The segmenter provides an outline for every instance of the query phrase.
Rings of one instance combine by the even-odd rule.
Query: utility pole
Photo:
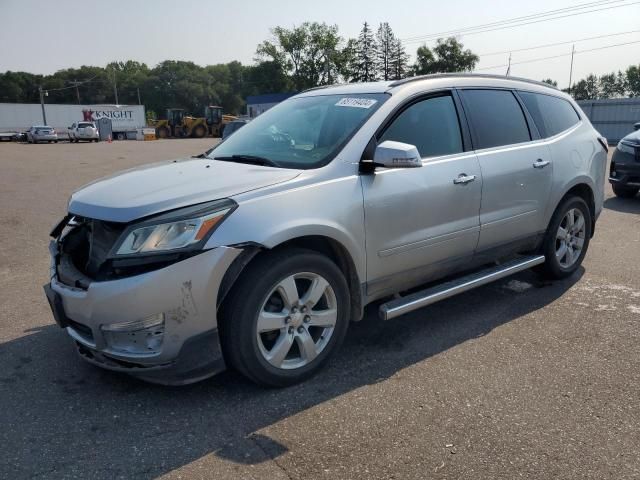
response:
[[[512,55],[510,51],[508,61],[508,67],[506,72],[506,76],[508,76],[510,75],[511,63],[511,59]]]
[[[570,70],[569,83],[568,92],[569,96],[571,94],[572,82],[572,77],[573,65],[575,49],[575,44],[573,44],[572,46],[571,59]]]
[[[83,82],[77,82],[79,81],[75,80],[71,82],[70,82],[74,87],[75,85],[77,100],[78,105],[80,105],[81,102],[80,102],[79,85]]]
[[[39,86],[39,92],[43,121],[43,125],[47,125],[45,108],[44,103],[44,95],[43,91],[42,86]]]
[[[117,86],[115,76],[115,72],[114,75],[114,88],[115,104],[118,105],[119,105],[118,96]]]
[[[117,87],[116,77],[116,73],[115,69],[112,69],[112,78],[114,90],[115,104],[119,106]]]
[[[141,100],[139,87],[137,87],[137,94],[138,100],[138,104],[141,105]]]

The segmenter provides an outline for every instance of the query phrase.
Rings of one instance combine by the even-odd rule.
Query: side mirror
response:
[[[375,150],[373,161],[374,166],[379,166],[387,168],[413,168],[422,167],[422,161],[419,153],[417,149],[414,145],[393,141],[387,140],[378,145]]]
[[[634,125],[634,131],[636,131],[640,130],[640,122],[636,123]]]

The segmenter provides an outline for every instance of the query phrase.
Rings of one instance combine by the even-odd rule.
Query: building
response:
[[[285,93],[275,93],[252,96],[248,96],[246,100],[247,106],[247,115],[251,118],[255,118],[277,104],[296,94],[298,92],[289,92]]]
[[[581,100],[577,102],[591,122],[596,130],[608,140],[610,144],[615,144],[622,138],[634,130],[634,124],[640,121],[640,98],[618,98],[614,99]]]

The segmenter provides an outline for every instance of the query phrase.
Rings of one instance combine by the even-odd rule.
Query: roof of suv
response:
[[[436,82],[443,85],[454,86],[489,86],[519,88],[523,88],[535,86],[537,90],[541,88],[552,90],[556,94],[560,92],[556,87],[545,83],[523,78],[498,75],[461,73],[446,73],[442,74],[433,74],[406,78],[401,80],[344,84],[312,88],[303,92],[297,96],[310,96],[332,94],[378,93],[391,92],[408,84]]]

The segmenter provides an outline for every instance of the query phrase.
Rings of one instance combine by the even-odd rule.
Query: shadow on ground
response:
[[[622,213],[640,213],[640,196],[636,196],[636,197],[628,199],[621,198],[617,197],[610,197],[604,201],[604,207],[608,209]]]
[[[256,464],[279,457],[287,448],[258,431],[263,428],[363,386],[383,381],[404,368],[423,361],[465,341],[489,334],[492,330],[549,304],[564,294],[583,274],[582,268],[572,279],[544,284],[531,272],[520,273],[514,279],[532,284],[533,288],[520,292],[506,288],[510,279],[469,292],[462,297],[456,297],[389,322],[379,321],[375,305],[368,307],[364,321],[351,325],[345,344],[330,365],[318,375],[305,383],[283,390],[263,389],[253,385],[234,372],[227,372],[195,385],[177,388],[159,387],[87,365],[78,357],[64,332],[52,325],[28,331],[19,339],[0,345],[0,412],[2,449],[0,455],[0,478],[49,477],[113,478],[118,476],[153,478],[211,454],[237,464]]]

